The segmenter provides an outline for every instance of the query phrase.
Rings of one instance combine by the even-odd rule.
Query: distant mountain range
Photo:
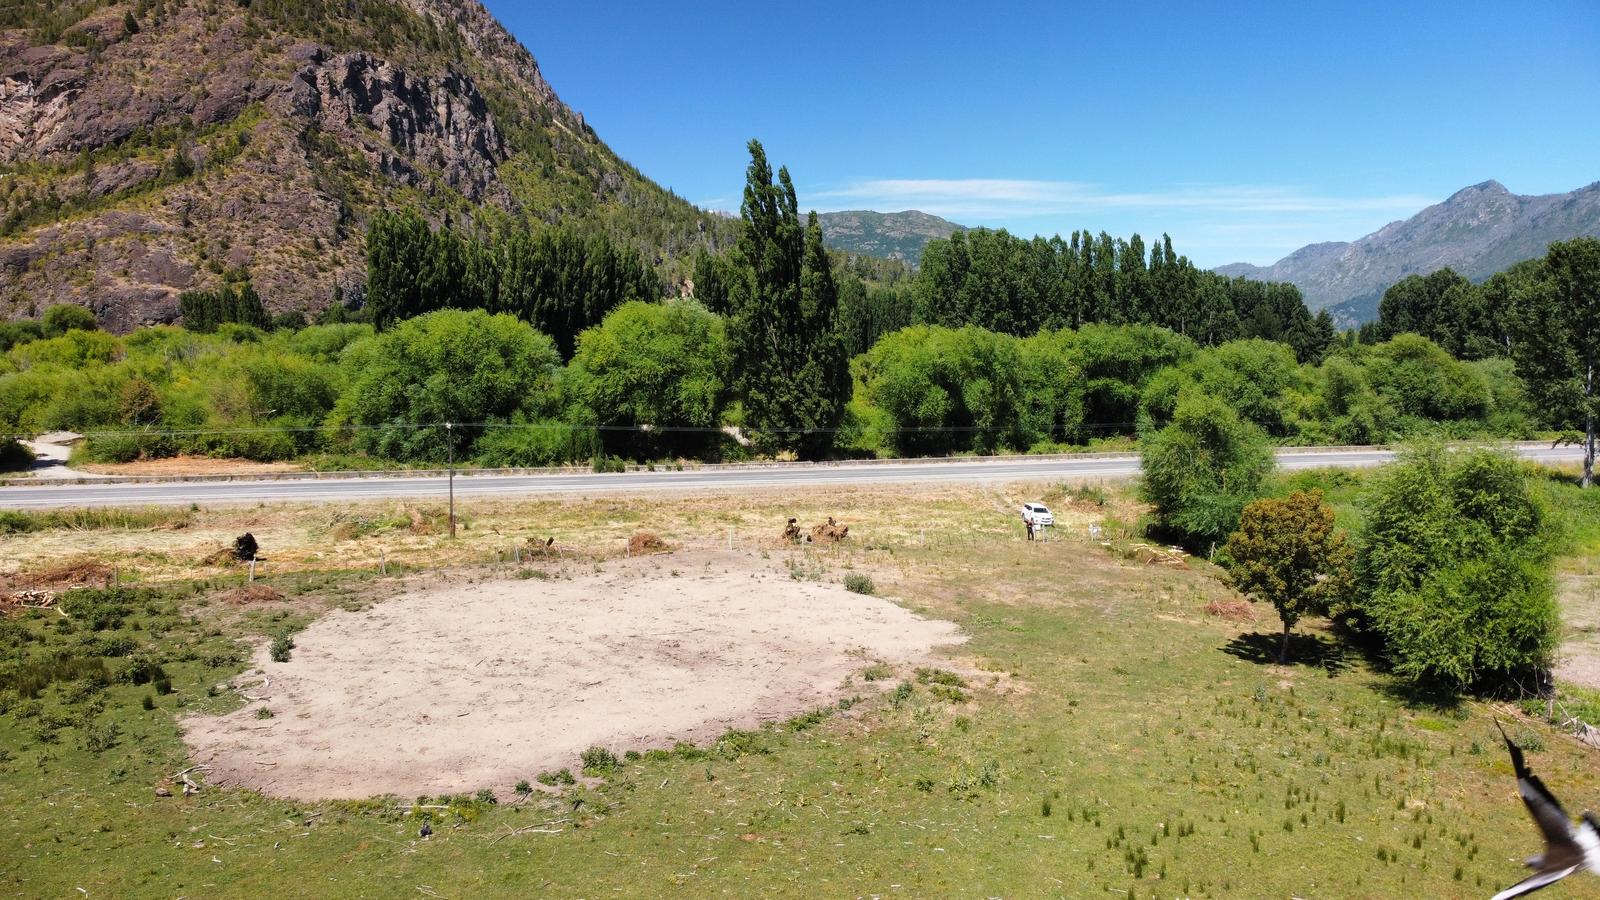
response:
[[[825,244],[831,248],[858,254],[900,260],[915,266],[920,262],[922,252],[929,241],[936,238],[946,238],[965,227],[927,213],[911,210],[902,212],[844,211],[819,214]]]
[[[1523,260],[1543,255],[1549,243],[1586,235],[1600,236],[1600,181],[1566,194],[1516,195],[1493,179],[1462,190],[1406,220],[1394,222],[1354,242],[1325,242],[1306,246],[1268,267],[1237,263],[1216,268],[1223,275],[1296,283],[1312,310],[1328,308],[1340,324],[1347,326],[1376,319],[1379,300],[1388,287],[1410,275],[1423,275],[1448,267],[1476,282]]]

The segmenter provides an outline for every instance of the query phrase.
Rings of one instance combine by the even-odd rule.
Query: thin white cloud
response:
[[[937,215],[983,219],[1131,211],[1178,211],[1241,214],[1414,212],[1435,201],[1418,195],[1389,195],[1365,197],[1333,197],[1285,186],[1259,185],[1181,185],[1167,190],[1148,192],[1119,192],[1081,181],[974,179],[874,179],[857,181],[837,188],[810,193],[807,200],[821,208],[838,209],[863,206],[881,210],[916,208]]]

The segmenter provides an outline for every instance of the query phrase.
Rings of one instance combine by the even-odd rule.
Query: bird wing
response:
[[[1496,721],[1511,756],[1517,779],[1518,792],[1546,840],[1548,846],[1544,859],[1546,863],[1561,866],[1574,865],[1583,860],[1583,853],[1574,840],[1572,823],[1557,799],[1527,766],[1520,748],[1506,735],[1500,724]]]
[[[1534,892],[1555,883],[1576,871],[1580,867],[1575,865],[1566,868],[1545,871],[1536,874],[1494,895],[1493,900],[1507,900]]]

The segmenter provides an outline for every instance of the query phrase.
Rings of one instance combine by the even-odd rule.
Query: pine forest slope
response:
[[[111,328],[172,320],[180,293],[248,273],[271,309],[315,311],[362,288],[365,220],[379,208],[417,205],[433,219],[490,228],[508,221],[577,221],[603,228],[667,265],[701,246],[731,242],[733,225],[661,188],[615,155],[545,81],[533,56],[475,0],[138,0],[134,2],[16,0],[0,9],[0,316],[21,316],[63,301],[87,305]]]
[[[1542,256],[1551,242],[1600,233],[1600,181],[1566,194],[1516,195],[1494,180],[1464,189],[1404,221],[1398,221],[1353,242],[1332,242],[1309,245],[1266,267],[1237,263],[1216,268],[1220,274],[1269,281],[1288,281],[1300,287],[1311,309],[1331,308],[1346,324],[1375,318],[1379,298],[1388,287],[1410,275],[1423,275],[1448,267],[1477,282],[1520,261]]]

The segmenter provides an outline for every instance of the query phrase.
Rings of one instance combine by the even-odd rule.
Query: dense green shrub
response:
[[[1264,432],[1254,424],[1244,420],[1221,400],[1207,395],[1186,393],[1176,402],[1171,424],[1148,435],[1143,447],[1141,495],[1154,506],[1159,523],[1176,534],[1203,547],[1219,542],[1235,529],[1245,506],[1260,494],[1264,478],[1273,468],[1272,450]]]
[[[1016,338],[972,327],[953,329],[931,326],[914,326],[886,336],[873,347],[859,367],[865,400],[884,412],[894,424],[888,439],[897,452],[904,455],[945,454],[964,451],[993,452],[999,449],[1025,450],[1036,441],[1049,436],[1045,431],[1048,420],[1026,421],[1026,377],[1020,340]]]
[[[512,423],[486,430],[475,444],[476,463],[481,466],[497,468],[522,468],[556,466],[589,461],[601,451],[596,432],[591,428],[551,419],[523,422],[514,417]]]
[[[356,449],[400,460],[442,462],[447,458],[446,423],[466,423],[452,431],[456,459],[469,459],[483,424],[509,422],[516,412],[536,417],[552,400],[553,374],[560,361],[552,340],[512,316],[445,310],[413,318],[346,351],[342,363],[349,385],[335,410],[334,424],[354,426],[349,440]]]
[[[83,307],[70,304],[64,304],[48,307],[41,319],[42,333],[48,337],[59,337],[73,330],[93,331],[99,329],[98,321],[93,313]]]
[[[114,587],[99,589],[83,588],[70,591],[63,595],[60,604],[67,616],[96,632],[119,627],[126,618],[134,613],[136,607],[141,606],[149,599],[148,593],[140,589]]]
[[[1147,380],[1162,369],[1189,360],[1198,349],[1193,341],[1162,327],[1140,325],[1124,326],[1088,324],[1074,332],[1061,332],[1070,349],[1071,357],[1083,379],[1085,428],[1095,437],[1112,433],[1131,433],[1135,426],[1141,393]]]
[[[1258,425],[1273,437],[1285,437],[1292,433],[1296,421],[1294,393],[1305,389],[1305,378],[1291,348],[1286,345],[1257,339],[1230,342],[1200,352],[1184,364],[1163,370],[1148,381],[1140,399],[1140,423],[1145,428],[1164,426],[1170,420],[1179,395],[1185,390],[1197,390],[1222,399],[1244,418]]]
[[[1383,471],[1363,504],[1365,527],[1360,553],[1360,570],[1365,596],[1357,611],[1363,622],[1380,636],[1397,672],[1410,678],[1459,688],[1546,667],[1557,642],[1558,617],[1548,565],[1550,549],[1546,513],[1530,486],[1522,465],[1506,454],[1479,450],[1453,453],[1431,445],[1407,451],[1399,462]]]
[[[118,357],[122,349],[115,336],[99,331],[72,330],[57,337],[51,337],[14,347],[7,355],[19,370],[54,365],[70,368],[77,368],[99,363],[109,363]]]
[[[1467,365],[1450,356],[1447,351],[1423,337],[1412,334],[1401,334],[1390,341],[1372,348],[1366,367],[1368,378],[1376,392],[1392,405],[1398,414],[1436,421],[1482,418],[1489,412],[1490,398],[1487,386]]]
[[[717,430],[730,395],[729,378],[731,357],[722,320],[695,302],[647,303],[634,301],[619,306],[597,326],[581,333],[568,375],[568,392],[583,409],[582,420],[602,427],[601,442],[607,452],[643,459],[687,455],[704,455],[723,438]]]
[[[42,323],[36,320],[20,320],[18,321],[0,321],[0,352],[6,352],[16,345],[31,342],[45,337]]]

